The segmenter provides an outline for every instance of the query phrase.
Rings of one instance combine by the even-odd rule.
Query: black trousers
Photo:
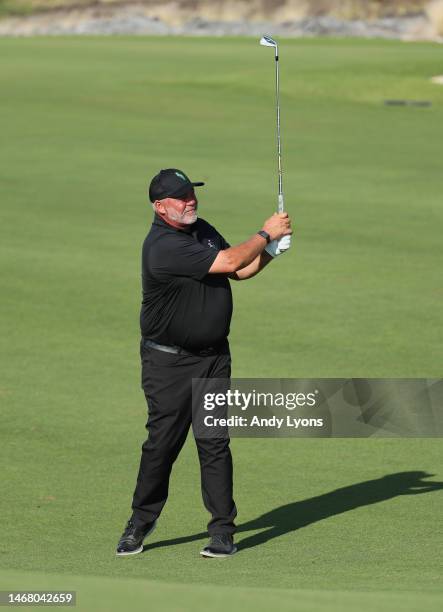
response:
[[[202,357],[167,353],[145,346],[142,340],[140,349],[142,362],[142,385],[148,405],[148,420],[146,425],[149,435],[143,445],[138,476],[132,504],[134,522],[141,526],[156,519],[160,514],[167,500],[170,475],[174,463],[185,441],[192,422],[192,378],[230,378],[231,362],[228,344],[216,355]],[[229,438],[196,439],[201,475],[201,486],[203,501],[212,518],[208,524],[208,534],[233,534],[235,530],[234,520],[237,513],[233,497],[232,457],[229,447]]]

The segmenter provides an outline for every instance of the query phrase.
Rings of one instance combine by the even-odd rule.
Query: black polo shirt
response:
[[[179,346],[191,351],[218,345],[228,336],[232,311],[232,296],[229,281],[225,274],[207,274],[219,251],[230,246],[215,229],[201,218],[184,230],[179,230],[169,225],[156,214],[151,228],[143,244],[142,255],[142,281],[143,297],[140,318],[142,336],[160,344]]]

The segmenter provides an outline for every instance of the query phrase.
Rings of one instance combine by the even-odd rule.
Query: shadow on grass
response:
[[[272,510],[252,520],[237,526],[237,540],[239,533],[260,529],[265,530],[239,541],[237,545],[238,550],[242,550],[262,544],[272,539],[333,516],[347,512],[357,508],[385,501],[400,495],[412,495],[430,492],[443,489],[443,482],[426,482],[422,479],[434,476],[422,471],[410,471],[390,474],[380,478],[359,483],[340,488],[327,493],[304,500],[290,503]],[[207,531],[191,535],[152,543],[144,547],[144,551],[162,547],[181,544],[203,539],[207,537]]]

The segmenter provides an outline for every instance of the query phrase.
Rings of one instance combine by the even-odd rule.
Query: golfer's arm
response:
[[[266,239],[257,234],[245,242],[233,247],[220,251],[209,270],[209,274],[232,274],[247,267],[254,262],[263,251],[266,246]]]
[[[273,257],[265,251],[255,258],[252,263],[245,267],[233,273],[228,275],[231,279],[239,281],[244,280],[251,278],[257,274],[262,270],[272,261]]]

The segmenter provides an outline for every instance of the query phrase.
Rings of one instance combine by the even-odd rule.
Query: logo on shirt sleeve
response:
[[[207,239],[207,246],[212,248],[216,248],[216,246],[212,241],[211,239]]]

